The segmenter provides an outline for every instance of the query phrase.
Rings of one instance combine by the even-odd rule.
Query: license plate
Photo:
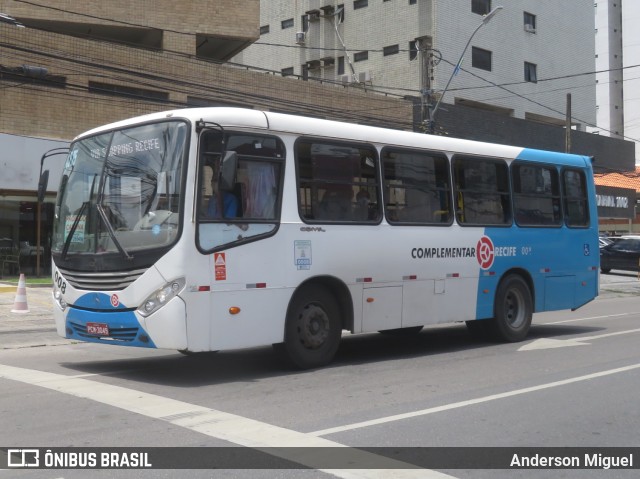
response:
[[[90,335],[101,336],[109,336],[109,329],[107,324],[103,323],[87,323],[86,325],[87,329],[87,333]]]

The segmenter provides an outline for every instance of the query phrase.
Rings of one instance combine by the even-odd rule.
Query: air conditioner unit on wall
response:
[[[529,24],[525,24],[524,26],[524,30],[527,32],[531,33],[535,33],[536,32],[536,28],[533,25]]]
[[[299,44],[304,44],[305,42],[305,32],[297,32],[296,35],[296,43]]]
[[[352,82],[352,78],[350,74],[344,74],[340,76],[340,81],[344,84],[349,84]]]
[[[365,72],[359,72],[358,75],[358,82],[360,83],[364,83],[369,82],[372,80],[370,71],[369,73],[368,71]]]

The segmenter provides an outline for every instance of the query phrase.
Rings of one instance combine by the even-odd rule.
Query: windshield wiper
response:
[[[86,201],[82,203],[82,204],[79,210],[73,223],[70,228],[68,235],[63,246],[62,253],[62,260],[65,260],[73,237],[80,221],[90,201]]]
[[[96,206],[104,224],[107,228],[108,233],[119,252],[128,260],[132,260],[133,258],[122,246],[116,236],[112,226],[101,204],[99,202]]]

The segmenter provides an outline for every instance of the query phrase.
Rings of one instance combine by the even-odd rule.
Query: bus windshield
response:
[[[82,139],[72,144],[64,169],[55,212],[52,246],[52,252],[66,256],[81,253],[119,253],[129,259],[137,250],[167,247],[176,240],[181,224],[180,206],[181,202],[182,168],[188,130],[187,124],[179,120],[138,126]]]

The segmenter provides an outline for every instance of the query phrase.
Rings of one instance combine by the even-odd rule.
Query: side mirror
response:
[[[38,190],[37,194],[38,202],[41,203],[43,202],[46,193],[48,182],[49,174],[49,170],[44,170],[46,171],[43,171],[40,177],[38,185]]]
[[[221,164],[219,182],[220,191],[232,191],[235,185],[238,158],[237,153],[234,151],[227,151],[222,159]]]

